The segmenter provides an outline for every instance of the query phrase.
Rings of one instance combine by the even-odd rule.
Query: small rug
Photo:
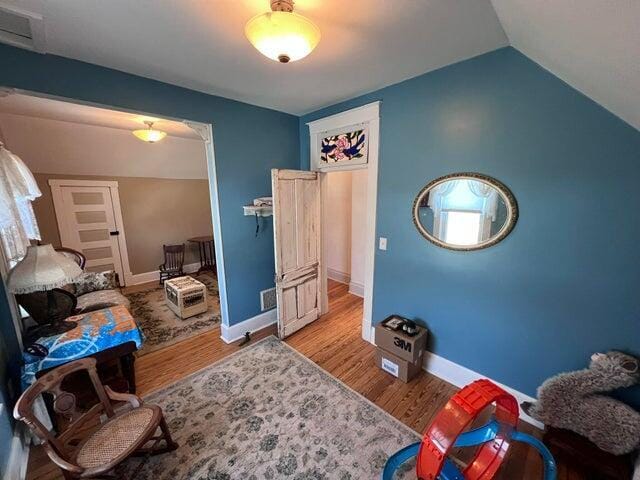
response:
[[[145,337],[143,348],[136,353],[142,355],[152,352],[214,328],[220,323],[220,310],[217,280],[210,273],[192,277],[207,285],[207,298],[208,308],[206,312],[183,320],[178,316],[166,305],[163,287],[159,285],[143,291],[126,294],[131,304],[131,312],[138,325],[141,329]]]
[[[272,335],[146,398],[146,402],[161,405],[174,439],[180,445],[176,451],[149,458],[135,478],[139,480],[263,480],[280,479],[303,480],[346,480],[379,479],[387,457],[402,447],[420,440],[418,434],[370,402],[284,343]],[[120,475],[132,474],[141,461],[138,457],[127,461],[120,470]],[[414,464],[409,464],[396,478],[416,479]]]

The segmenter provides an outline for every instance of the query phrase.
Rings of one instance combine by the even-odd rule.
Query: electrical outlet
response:
[[[379,249],[382,250],[387,250],[387,238],[383,237],[380,237],[379,240]]]

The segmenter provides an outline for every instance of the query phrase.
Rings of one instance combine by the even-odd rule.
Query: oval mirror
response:
[[[517,204],[511,191],[502,183],[490,177],[474,173],[458,173],[435,179],[424,187],[416,197],[413,208],[414,223],[421,234],[428,240],[442,247],[455,250],[473,250],[485,248],[495,244],[507,236],[515,226],[518,214]]]

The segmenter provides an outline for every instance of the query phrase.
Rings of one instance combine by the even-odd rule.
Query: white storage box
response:
[[[175,314],[184,319],[203,313],[207,311],[207,307],[206,286],[202,283],[189,276],[185,276],[164,281],[165,300],[167,305]]]

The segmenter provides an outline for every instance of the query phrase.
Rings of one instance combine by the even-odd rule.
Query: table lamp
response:
[[[54,250],[51,244],[46,245],[28,246],[25,257],[8,273],[7,284],[8,290],[15,294],[18,302],[40,326],[37,330],[38,335],[43,336],[55,335],[72,329],[76,326],[75,322],[64,321],[74,310],[76,302],[75,296],[57,288],[70,283],[83,272],[81,268],[70,258]]]

